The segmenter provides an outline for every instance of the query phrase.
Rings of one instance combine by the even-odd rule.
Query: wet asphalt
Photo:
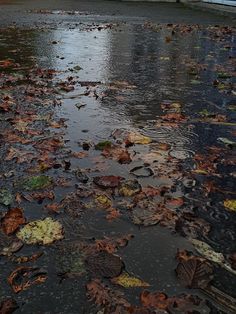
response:
[[[163,3],[141,2],[130,2],[114,1],[110,0],[106,1],[102,0],[94,1],[77,1],[73,0],[67,1],[47,1],[43,0],[39,1],[18,1],[2,0],[0,3],[0,26],[6,26],[13,25],[30,27],[42,25],[46,25],[57,26],[61,24],[78,23],[86,21],[98,21],[107,22],[116,21],[139,22],[149,20],[158,23],[180,23],[210,25],[215,24],[226,25],[235,25],[235,19],[231,16],[224,16],[220,13],[215,13],[209,12],[199,9],[190,8],[183,4],[179,3]],[[61,15],[45,14],[47,10],[78,11],[79,15],[70,15],[61,13]],[[43,14],[38,14],[41,9]]]

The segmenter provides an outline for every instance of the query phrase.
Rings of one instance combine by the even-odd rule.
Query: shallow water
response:
[[[72,184],[70,188],[55,187],[55,201],[60,202],[78,183],[73,171],[79,167],[86,170],[90,179],[98,175],[119,175],[126,178],[135,178],[128,172],[136,166],[143,166],[148,153],[155,149],[155,143],[166,143],[170,145],[169,152],[159,156],[157,163],[150,164],[156,175],[145,178],[137,178],[143,187],[150,185],[157,186],[172,185],[172,196],[184,198],[184,206],[175,210],[180,213],[189,210],[211,224],[211,231],[208,235],[198,234],[198,238],[210,244],[214,249],[226,254],[235,253],[235,214],[226,210],[221,203],[228,197],[228,192],[234,193],[235,181],[235,164],[220,165],[218,170],[219,176],[210,176],[210,180],[216,181],[226,192],[222,193],[214,192],[205,197],[203,185],[207,178],[198,174],[194,176],[191,172],[194,168],[194,155],[202,153],[207,160],[209,152],[208,147],[215,146],[224,147],[216,140],[221,136],[233,140],[235,112],[229,109],[229,105],[235,104],[236,85],[235,76],[235,55],[236,32],[224,34],[216,28],[196,28],[189,32],[181,32],[181,27],[171,36],[172,27],[163,25],[121,23],[110,27],[84,24],[72,29],[63,28],[35,30],[3,29],[0,35],[0,60],[12,59],[21,66],[10,70],[2,69],[2,73],[24,73],[35,67],[53,69],[57,70],[52,80],[52,85],[73,76],[75,83],[73,91],[47,95],[47,99],[61,99],[61,105],[53,107],[38,106],[37,113],[44,115],[53,112],[53,117],[66,119],[66,127],[58,130],[46,129],[47,135],[61,132],[65,141],[65,149],[55,155],[58,160],[66,160],[68,151],[82,151],[81,144],[85,141],[93,144],[111,138],[111,134],[116,128],[139,132],[152,138],[154,143],[149,146],[135,145],[132,149],[135,153],[131,164],[120,164],[113,160],[102,159],[98,150],[90,149],[88,158],[71,160],[71,170],[50,168],[46,173],[55,178],[63,176],[71,179]],[[64,212],[52,216],[61,221],[65,228],[65,236],[64,245],[86,239],[109,237],[116,237],[132,233],[134,237],[127,246],[118,251],[126,266],[127,271],[150,283],[152,291],[163,291],[170,295],[177,295],[187,290],[176,279],[174,271],[177,264],[175,257],[178,248],[194,251],[188,239],[161,226],[138,227],[131,222],[129,210],[121,210],[121,217],[111,222],[107,221],[105,211],[88,208],[78,219],[71,218]],[[19,254],[31,254],[39,249],[45,253],[36,263],[48,272],[48,279],[43,285],[33,286],[15,296],[6,282],[6,278],[16,266],[1,256],[1,285],[0,293],[1,297],[14,296],[20,306],[16,313],[94,313],[98,311],[86,298],[85,285],[91,275],[83,276],[76,280],[70,279],[61,282],[57,275],[58,269],[57,258],[66,259],[55,244],[48,247],[25,246]],[[19,165],[13,160],[9,162],[4,160],[8,146],[2,139],[0,155],[3,161],[0,166],[2,176],[11,170],[15,171],[14,176],[9,178],[2,177],[0,187],[6,186],[15,193],[13,183],[26,174],[27,162]],[[178,125],[163,124],[160,117],[163,113],[161,103],[181,103],[181,112],[190,119]],[[28,221],[45,217],[49,215],[43,207],[47,201],[42,204],[26,202],[21,203]],[[217,278],[214,283],[235,297],[235,278],[225,272],[218,274],[216,266]],[[204,122],[198,112],[205,110],[226,116],[231,125]],[[230,72],[232,77],[222,80],[225,88],[220,89],[212,85],[219,72]],[[14,95],[14,89],[2,88],[3,93],[7,91],[18,99],[19,107],[30,109],[30,103],[23,104],[25,85],[21,89],[22,95]],[[126,297],[133,304],[139,304],[138,298],[141,289],[136,288],[128,291],[123,289]],[[0,114],[1,122],[1,132],[7,132],[11,126],[5,121],[6,113]],[[227,156],[233,161],[234,151],[228,147]],[[194,187],[185,187],[186,179],[194,181]],[[88,95],[80,95],[86,91],[86,85],[92,92]],[[129,82],[127,88],[115,82]],[[82,67],[79,71],[71,69],[78,65]],[[78,110],[76,104],[87,105]],[[32,108],[37,108],[36,104],[32,102]],[[194,289],[193,294],[200,293]],[[7,210],[2,206],[1,211]],[[12,144],[18,147],[22,145]]]

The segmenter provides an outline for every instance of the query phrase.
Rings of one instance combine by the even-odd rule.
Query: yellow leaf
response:
[[[150,286],[149,284],[145,282],[140,279],[129,275],[129,274],[125,272],[123,273],[117,277],[112,279],[112,282],[121,286],[126,287],[124,288],[141,287],[146,287]]]
[[[102,194],[97,194],[95,197],[95,201],[97,205],[103,208],[108,208],[112,206],[112,202],[106,195]]]
[[[41,220],[36,220],[31,222],[27,224],[16,234],[19,239],[28,244],[42,244],[44,245],[49,244],[55,241],[55,240],[59,240],[63,238],[63,228],[61,224],[57,221],[52,219],[53,218],[48,217],[48,218]]]
[[[231,211],[236,211],[236,200],[225,200],[224,203],[225,208],[226,208]]]
[[[209,173],[205,170],[201,169],[196,169],[192,171],[197,174],[207,175]]]
[[[136,144],[144,144],[142,145],[148,144],[152,142],[152,139],[149,137],[143,135],[137,132],[133,132],[129,133],[129,134],[127,138],[129,142]]]

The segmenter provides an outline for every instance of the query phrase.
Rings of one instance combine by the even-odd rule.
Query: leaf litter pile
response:
[[[0,160],[0,259],[1,265],[0,284],[0,313],[26,312],[85,313],[236,313],[236,247],[235,142],[236,79],[235,28],[217,26],[204,28],[198,25],[159,25],[147,23],[137,27],[141,37],[147,41],[142,44],[153,48],[147,54],[138,47],[140,54],[135,55],[133,73],[124,68],[108,80],[94,73],[97,55],[91,57],[92,69],[83,69],[90,62],[81,56],[81,65],[58,55],[58,61],[49,66],[32,48],[37,31],[4,29],[1,33],[0,88]],[[91,25],[73,32],[71,41],[78,33],[88,37],[87,45],[111,32],[115,39],[117,33],[133,35],[127,25],[97,26]],[[163,246],[174,246],[175,253],[167,257],[171,261],[165,265],[164,277],[172,278],[169,286],[160,284],[161,273],[159,263],[166,260],[165,256],[158,255],[156,244],[151,244],[151,237],[156,233],[156,240],[163,229],[170,238]],[[133,243],[137,244],[135,256],[141,266],[130,263],[127,254]],[[14,32],[20,34],[19,46],[14,46]],[[148,265],[154,265],[154,274],[142,271]],[[165,48],[156,47],[152,38],[158,39]],[[150,244],[142,240],[143,233],[149,235]],[[52,41],[50,45],[64,47],[62,42]],[[183,42],[193,48],[181,51]],[[179,59],[171,54],[169,48],[177,52]],[[47,309],[48,301],[54,308]],[[186,243],[186,247],[181,247],[179,243]],[[104,67],[97,60],[97,66]],[[78,303],[80,310],[74,310]],[[150,245],[151,253],[146,253]]]

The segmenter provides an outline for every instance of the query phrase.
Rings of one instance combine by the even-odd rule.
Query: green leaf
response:
[[[0,204],[2,204],[6,206],[10,205],[13,201],[13,197],[11,193],[6,189],[2,188],[1,190],[0,188]]]
[[[79,71],[83,68],[78,65],[76,65],[73,69],[73,70],[78,71]]]
[[[107,141],[102,141],[95,145],[95,149],[98,150],[102,150],[106,148],[110,148],[112,146],[112,142],[110,141],[109,141],[105,140]]]
[[[21,183],[21,185],[25,191],[26,190],[29,191],[41,189],[49,187],[51,184],[52,186],[53,181],[51,177],[43,175],[39,175],[41,176],[35,176],[24,179]]]

